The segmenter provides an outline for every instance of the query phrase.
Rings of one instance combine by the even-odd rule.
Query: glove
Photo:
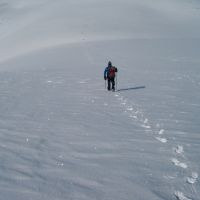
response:
[[[105,75],[104,78],[105,81],[107,79]]]

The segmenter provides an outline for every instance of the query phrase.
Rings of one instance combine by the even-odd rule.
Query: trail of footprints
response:
[[[160,126],[158,123],[155,127],[157,128],[152,128],[152,125],[147,118],[145,118],[143,111],[138,108],[138,105],[136,109],[136,107],[129,103],[127,99],[126,99],[118,93],[119,94],[115,94],[115,96],[119,102],[122,107],[124,108],[124,112],[133,120],[138,121],[142,128],[143,128],[147,131],[149,131],[153,135],[156,140],[164,144],[170,141],[165,137],[165,130],[160,128]],[[175,147],[174,146],[173,150],[176,155],[177,156],[170,159],[171,163],[177,167],[184,169],[182,170],[187,170],[189,166],[188,165],[187,163],[181,161],[179,160],[184,160],[184,150],[183,146],[179,145]],[[198,173],[194,172],[192,172],[190,176],[185,178],[185,182],[193,188],[193,185],[197,182],[198,178]],[[185,195],[184,195],[182,191],[175,191],[174,193],[175,197],[179,200],[193,200]]]

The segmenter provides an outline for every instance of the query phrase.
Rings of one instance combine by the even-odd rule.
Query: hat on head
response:
[[[112,62],[110,60],[108,63],[109,68],[110,67],[112,66]]]

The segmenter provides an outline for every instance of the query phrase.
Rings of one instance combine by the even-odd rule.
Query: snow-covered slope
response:
[[[114,200],[147,199],[151,200],[174,199],[186,200],[191,199],[200,200],[199,167],[200,144],[199,139],[200,85],[199,32],[200,6],[198,1],[175,0],[163,1],[98,0],[67,1],[37,0],[5,0],[0,2],[0,150],[0,200],[25,200],[29,199],[40,200],[70,199],[77,200]],[[102,75],[108,60],[112,60],[119,70],[117,83],[118,91],[114,93],[106,91]]]
[[[0,22],[1,27],[0,36],[1,46],[0,48],[1,60],[30,51],[51,46],[72,43],[77,43],[83,41],[90,41],[126,38],[156,38],[160,37],[175,38],[199,38],[200,32],[198,24],[200,19],[199,12],[199,1],[161,0],[152,1],[128,0],[100,0],[90,0],[78,1],[70,0],[57,2],[50,0],[21,0],[17,1],[11,0],[0,1]]]

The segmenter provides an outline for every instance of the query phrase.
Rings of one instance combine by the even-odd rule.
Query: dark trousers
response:
[[[108,78],[107,80],[108,82],[108,86],[107,89],[110,90],[112,85],[112,90],[115,90],[115,77],[112,78]]]

